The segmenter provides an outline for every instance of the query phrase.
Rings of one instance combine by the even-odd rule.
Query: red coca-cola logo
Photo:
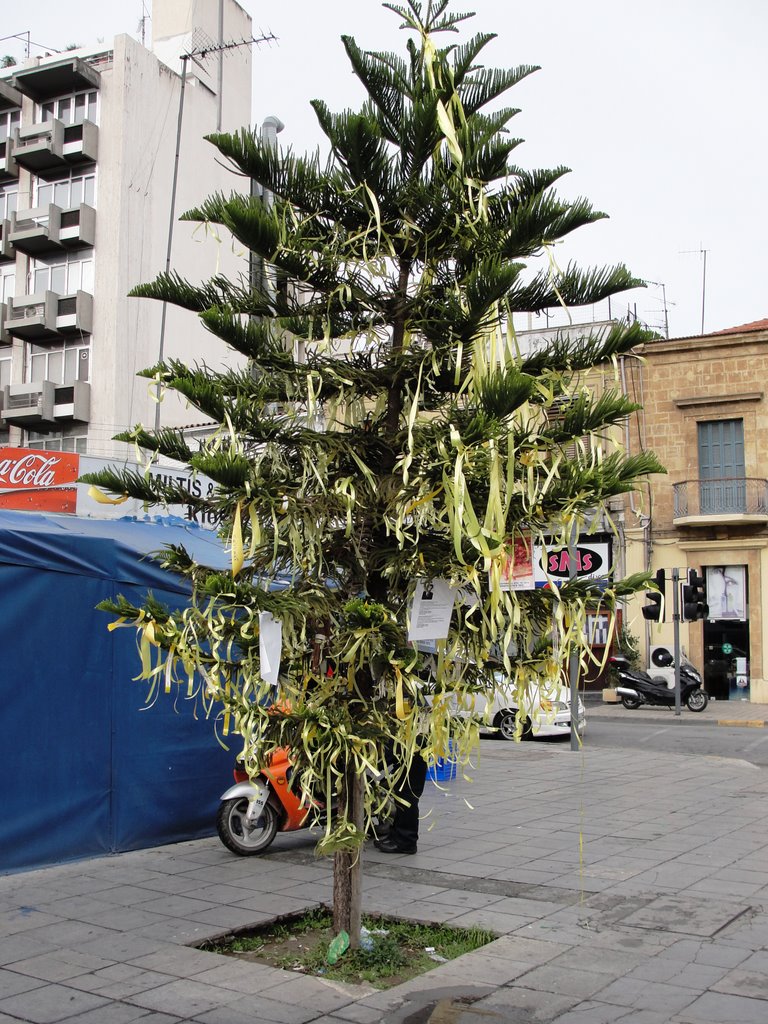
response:
[[[45,489],[70,484],[76,480],[79,473],[79,455],[74,453],[57,453],[15,448],[0,448],[0,489]]]

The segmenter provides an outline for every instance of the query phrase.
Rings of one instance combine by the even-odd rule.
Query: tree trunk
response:
[[[363,851],[361,846],[357,851],[339,851],[334,854],[333,909],[333,929],[335,935],[344,930],[350,935],[350,948],[357,949],[360,945],[362,902],[362,865]],[[364,822],[363,805],[364,780],[350,766],[347,770],[342,800],[347,802],[349,818],[360,831]]]

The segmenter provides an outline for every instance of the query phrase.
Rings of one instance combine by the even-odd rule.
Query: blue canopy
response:
[[[123,594],[137,605],[149,589],[162,602],[176,608],[185,605],[189,589],[186,580],[161,568],[148,555],[170,545],[183,545],[195,559],[220,569],[229,565],[228,555],[214,534],[178,518],[156,521],[82,519],[72,516],[0,510],[0,648],[3,653],[2,688],[3,739],[0,770],[5,781],[0,831],[0,872],[203,836],[212,833],[219,796],[231,781],[231,765],[240,748],[236,736],[225,751],[216,739],[214,724],[196,701],[161,694],[154,706],[146,709],[147,683],[134,681],[140,667],[134,629],[106,630],[111,617],[94,609],[98,602]]]

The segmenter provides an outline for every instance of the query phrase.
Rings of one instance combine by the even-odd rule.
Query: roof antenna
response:
[[[698,250],[691,250],[681,251],[683,254],[698,253],[702,254],[703,258],[702,281],[702,295],[701,318],[701,334],[704,334],[705,299],[706,289],[706,274],[707,254],[709,250],[705,249],[702,242]]]

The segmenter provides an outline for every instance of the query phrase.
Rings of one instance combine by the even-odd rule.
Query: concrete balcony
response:
[[[40,103],[50,99],[86,89],[100,88],[101,75],[89,64],[78,57],[70,56],[52,60],[46,60],[34,66],[22,68],[14,73],[11,80],[14,90],[23,94]]]
[[[53,413],[54,405],[55,385],[48,380],[27,384],[11,384],[4,387],[3,409],[0,415],[4,424],[36,429],[53,428],[55,422]]]
[[[18,165],[44,178],[49,174],[57,172],[67,166],[84,162],[96,162],[98,150],[98,128],[93,122],[85,120],[74,124],[66,124],[57,118],[47,121],[15,129],[12,138],[13,157]]]
[[[57,340],[69,332],[92,334],[92,313],[93,299],[89,293],[79,291],[72,295],[61,296],[51,291],[12,298],[8,301],[5,322],[6,330],[12,336],[40,344]]]
[[[13,145],[11,137],[4,140],[0,141],[0,181],[6,181],[18,178],[18,167],[13,152]]]
[[[81,380],[62,385],[49,381],[38,381],[26,384],[6,385],[0,393],[0,418],[3,426],[12,425],[40,430],[50,430],[63,423],[90,422],[90,384]]]
[[[11,243],[10,236],[10,220],[4,219],[0,221],[0,262],[7,261],[15,260],[15,251]]]
[[[10,232],[10,243],[18,250],[28,255],[34,256],[67,248],[75,248],[94,245],[95,235],[95,209],[85,204],[64,211],[53,203],[47,206],[21,211],[11,215]]]
[[[677,526],[699,526],[755,524],[768,524],[768,481],[760,478],[741,478],[735,477],[685,481],[674,484],[674,503],[673,524]]]
[[[0,303],[0,344],[6,345],[12,343],[12,338],[8,332],[6,327],[7,311],[7,307],[5,303]]]

